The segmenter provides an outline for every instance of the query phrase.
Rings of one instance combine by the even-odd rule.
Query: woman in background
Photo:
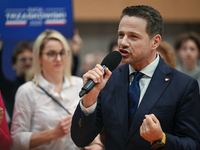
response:
[[[64,36],[57,31],[53,30],[47,30],[39,35],[33,46],[33,58],[34,80],[26,83],[19,88],[16,94],[15,104],[11,131],[12,145],[13,149],[50,149],[54,150],[67,149],[77,149],[71,138],[70,132],[72,115],[80,99],[78,94],[82,86],[83,86],[82,79],[71,75],[72,57],[72,52]],[[97,137],[87,149],[102,149],[99,137]]]
[[[186,74],[192,77],[198,81],[199,87],[200,89],[200,67],[199,63],[200,53],[200,35],[194,32],[185,32],[187,33],[182,33],[179,35],[177,37],[175,41],[175,49],[177,53],[178,58],[180,59],[180,63],[177,67],[177,70]]]
[[[9,150],[9,149],[11,145],[11,141],[8,125],[6,119],[5,112],[5,108],[1,94],[1,91],[0,94],[0,149],[5,150]]]
[[[157,49],[157,51],[161,56],[165,62],[165,63],[171,67],[176,68],[177,65],[176,54],[172,46],[167,42],[163,41],[163,43],[162,41]]]

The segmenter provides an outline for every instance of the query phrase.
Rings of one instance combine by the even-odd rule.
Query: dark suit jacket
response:
[[[179,72],[175,69],[170,67],[160,58],[160,60],[140,105],[136,113],[132,124],[128,132],[128,99],[129,77],[129,72],[127,64],[119,67],[115,69],[106,85],[99,95],[98,100],[97,107],[94,113],[86,117],[81,110],[80,106],[79,104],[73,117],[71,131],[72,138],[76,145],[83,147],[90,143],[101,130],[104,125],[105,135],[106,149],[111,150],[151,150],[151,146],[149,142],[143,139],[140,135],[140,127],[146,114],[155,114],[159,121],[163,130],[166,134],[166,142],[164,150],[200,150],[200,101],[198,84],[196,80],[184,74]],[[170,79],[167,81],[164,79]]]

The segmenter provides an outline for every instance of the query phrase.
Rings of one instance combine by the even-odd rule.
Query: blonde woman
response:
[[[33,58],[34,80],[26,83],[19,88],[16,94],[14,111],[11,130],[12,146],[13,149],[48,149],[57,150],[75,149],[77,148],[71,139],[70,131],[72,115],[80,99],[78,94],[83,84],[82,79],[71,75],[72,57],[72,52],[66,40],[62,34],[54,30],[47,30],[38,36],[33,46]],[[98,137],[92,142],[96,143],[86,148],[91,149],[102,149],[99,137]]]

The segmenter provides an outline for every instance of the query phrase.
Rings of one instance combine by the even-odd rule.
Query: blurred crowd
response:
[[[32,42],[22,41],[18,43],[13,51],[11,60],[12,62],[12,67],[16,73],[15,79],[11,81],[4,74],[2,68],[2,61],[3,41],[0,41],[0,88],[1,92],[0,99],[0,149],[11,149],[11,142],[12,144],[12,149],[25,149],[36,148],[41,149],[45,147],[46,149],[57,148],[78,149],[71,139],[70,132],[71,118],[80,99],[78,93],[83,85],[82,80],[82,75],[99,63],[100,63],[107,54],[118,49],[117,39],[112,39],[109,44],[107,52],[98,51],[86,53],[80,58],[80,52],[83,44],[83,40],[80,35],[78,29],[75,29],[73,38],[67,41],[62,34],[54,30],[47,30],[40,34],[33,44]],[[176,37],[173,45],[166,41],[161,42],[160,46],[158,47],[157,52],[169,66],[174,68],[196,79],[200,86],[200,63],[199,59],[200,55],[200,35],[194,32],[186,32],[180,34]],[[95,147],[101,149],[105,146],[104,139],[104,131],[102,130],[101,134],[87,147],[84,149],[91,149]],[[123,66],[123,63],[118,64]]]

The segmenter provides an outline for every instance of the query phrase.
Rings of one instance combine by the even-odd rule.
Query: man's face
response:
[[[16,62],[13,66],[13,67],[16,72],[17,76],[24,76],[26,71],[32,66],[32,52],[30,50],[26,50],[24,51],[17,56]]]
[[[178,52],[180,58],[183,64],[191,65],[195,63],[197,63],[199,56],[199,51],[197,46],[195,42],[194,41],[189,39],[190,40],[187,40],[181,44],[181,46]]]
[[[131,17],[126,15],[121,19],[118,30],[118,49],[122,56],[122,62],[130,64],[135,70],[140,70],[146,66],[153,61],[156,57],[156,48],[154,44],[155,40],[155,35],[151,40],[148,34],[146,32],[146,27],[147,23],[144,19],[136,17]],[[161,41],[161,37],[159,35],[159,37]]]

